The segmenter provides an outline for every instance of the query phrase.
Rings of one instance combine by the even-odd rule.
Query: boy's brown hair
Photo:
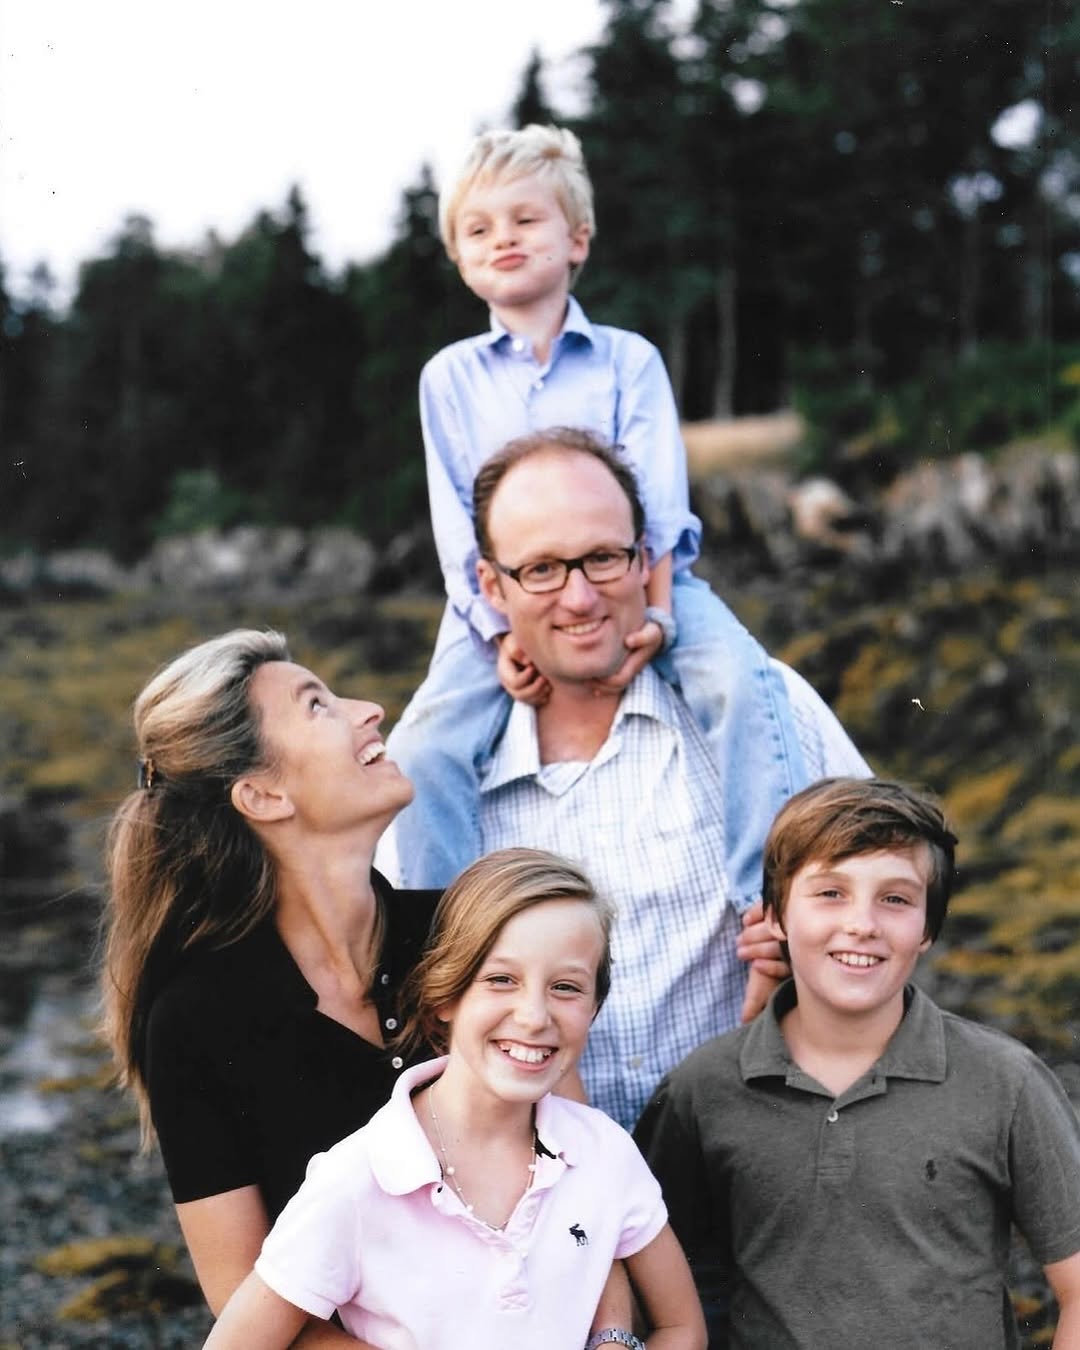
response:
[[[763,848],[763,899],[766,912],[782,924],[790,885],[795,874],[810,861],[833,863],[860,854],[927,845],[930,865],[927,888],[926,935],[933,941],[941,930],[954,882],[956,837],[948,827],[941,806],[932,794],[896,781],[873,778],[824,778],[793,796],[778,812]]]

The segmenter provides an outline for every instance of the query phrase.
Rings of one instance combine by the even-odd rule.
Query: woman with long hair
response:
[[[438,894],[394,891],[371,867],[376,843],[390,820],[412,799],[412,786],[387,756],[378,729],[384,713],[375,703],[336,697],[314,674],[293,662],[282,634],[238,629],[190,649],[160,671],[137,697],[134,710],[140,783],[116,811],[107,846],[110,893],[102,976],[106,1029],[122,1079],[138,1099],[145,1141],[159,1139],[181,1226],[205,1295],[215,1315],[251,1268],[273,1220],[300,1184],[309,1158],[363,1124],[387,1100],[405,1060],[389,1043],[398,1031],[398,991],[421,954]],[[344,1333],[330,1327],[314,1330],[311,1344],[345,1341]]]

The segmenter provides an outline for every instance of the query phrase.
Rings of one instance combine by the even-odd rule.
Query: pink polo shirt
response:
[[[410,1092],[442,1073],[444,1058],[416,1066],[399,1077],[391,1099],[366,1126],[310,1161],[305,1182],[275,1223],[255,1267],[264,1282],[286,1300],[322,1319],[338,1310],[349,1334],[387,1350],[504,1350],[507,1345],[570,1347],[584,1345],[612,1261],[639,1252],[659,1233],[668,1219],[659,1188],[629,1135],[600,1111],[549,1094],[537,1103],[537,1134],[541,1144],[532,1181],[503,1230],[492,1230],[468,1212],[452,1188],[441,1181],[439,1165],[411,1105]]]

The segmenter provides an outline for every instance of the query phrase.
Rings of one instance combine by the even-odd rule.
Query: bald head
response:
[[[474,481],[473,510],[478,549],[481,556],[491,558],[490,515],[492,499],[504,477],[517,465],[536,457],[560,451],[577,453],[594,459],[606,468],[626,498],[632,517],[633,538],[643,537],[645,526],[645,512],[634,472],[622,457],[619,449],[583,429],[556,427],[524,436],[511,441],[483,464]]]

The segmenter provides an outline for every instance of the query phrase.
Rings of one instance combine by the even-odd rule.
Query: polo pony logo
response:
[[[575,1223],[569,1227],[569,1232],[575,1239],[577,1246],[582,1247],[588,1245],[588,1238],[586,1232],[579,1224]]]

